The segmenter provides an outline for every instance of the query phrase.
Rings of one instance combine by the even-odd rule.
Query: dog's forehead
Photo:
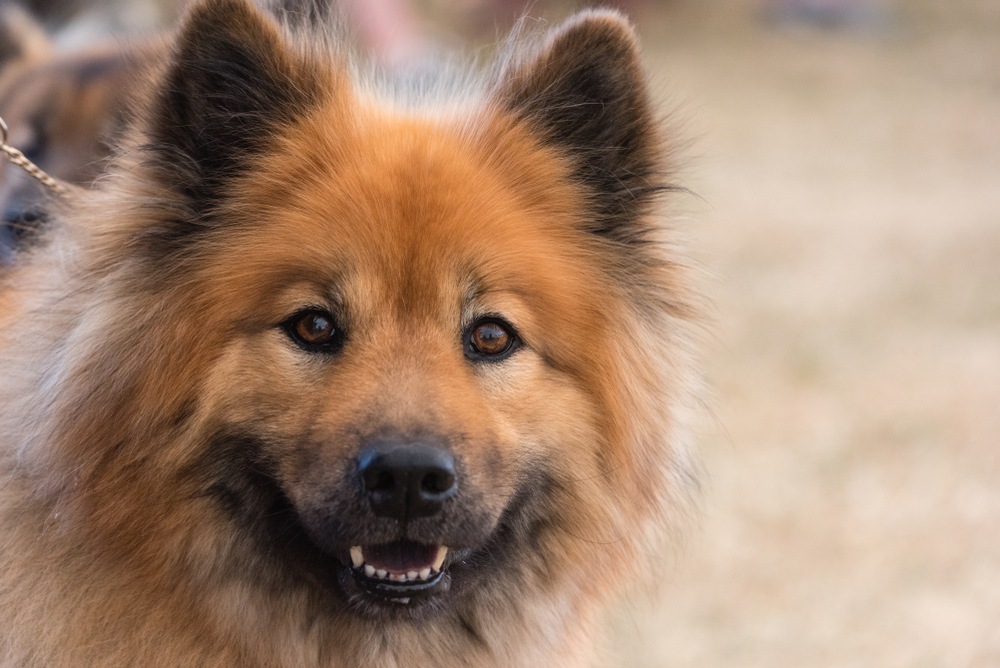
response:
[[[406,281],[461,272],[473,282],[508,265],[526,266],[527,256],[557,254],[559,237],[569,235],[579,198],[561,163],[518,132],[488,126],[472,129],[464,119],[442,120],[367,108],[307,118],[292,132],[265,168],[279,175],[267,179],[277,185],[268,191],[268,209],[277,210],[277,225],[297,228],[292,237],[302,240],[318,261]]]
[[[304,122],[305,140],[302,144],[303,166],[315,170],[317,191],[304,203],[316,205],[321,197],[336,200],[342,213],[367,218],[378,224],[371,229],[400,237],[417,229],[424,238],[449,223],[467,225],[469,216],[488,210],[498,215],[516,207],[517,193],[511,188],[512,180],[502,169],[503,145],[486,146],[480,132],[469,132],[458,119],[451,122],[392,112],[366,106],[347,112],[348,116],[315,128]]]
[[[311,299],[319,304],[323,295],[334,295],[357,321],[371,322],[395,313],[452,323],[457,313],[469,318],[473,312],[503,312],[522,320],[527,315],[516,305],[530,303],[534,312],[576,311],[588,302],[601,278],[599,265],[593,261],[593,238],[578,229],[584,214],[579,188],[555,152],[547,150],[529,132],[486,114],[472,126],[468,117],[425,118],[417,114],[359,108],[326,110],[292,124],[240,185],[236,207],[228,212],[236,224],[219,230],[216,260],[236,286],[264,280],[277,292],[287,285],[311,285]],[[229,252],[238,237],[242,252],[238,257]]]

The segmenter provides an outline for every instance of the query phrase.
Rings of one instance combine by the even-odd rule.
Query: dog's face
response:
[[[442,603],[482,578],[508,579],[531,550],[531,526],[542,513],[574,514],[572,490],[557,490],[557,480],[597,475],[607,440],[598,427],[601,400],[587,387],[582,366],[599,363],[609,343],[601,311],[601,275],[583,262],[591,249],[584,231],[572,232],[573,217],[581,214],[580,195],[559,163],[511,127],[470,137],[456,122],[430,120],[408,122],[342,99],[338,109],[325,107],[286,134],[280,147],[262,166],[271,182],[250,189],[235,205],[255,218],[203,245],[215,252],[197,279],[211,304],[226,304],[237,336],[218,338],[223,352],[209,380],[218,405],[211,408],[229,463],[235,450],[244,459],[219,490],[252,523],[272,511],[239,495],[285,506],[272,540],[277,545],[292,519],[301,526],[303,549],[324,576],[334,575],[357,610]],[[245,487],[247,472],[266,472],[266,493]]]
[[[291,46],[288,35],[239,0],[213,0],[196,5],[134,135],[123,179],[139,219],[94,236],[112,258],[94,270],[127,273],[126,290],[103,303],[123,303],[103,345],[107,350],[143,349],[144,355],[105,356],[108,423],[148,428],[150,443],[169,435],[173,446],[143,456],[183,467],[184,498],[198,498],[240,538],[225,551],[240,576],[297,588],[362,615],[423,618],[475,601],[487,607],[523,586],[538,592],[570,576],[581,595],[624,570],[635,544],[621,535],[654,514],[667,464],[659,447],[661,374],[660,341],[645,340],[665,311],[672,274],[649,237],[651,202],[661,188],[660,146],[630,30],[615,14],[588,14],[559,30],[545,47],[478,86],[473,97],[425,107],[381,101],[339,57]],[[120,453],[104,465],[127,467]],[[138,415],[154,404],[162,417]],[[118,432],[91,441],[120,441]]]

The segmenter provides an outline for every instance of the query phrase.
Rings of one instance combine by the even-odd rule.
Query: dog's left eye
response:
[[[343,332],[337,325],[333,315],[323,309],[308,309],[295,314],[281,326],[287,335],[301,347],[311,352],[323,352],[328,353],[337,352],[343,343],[344,336]]]

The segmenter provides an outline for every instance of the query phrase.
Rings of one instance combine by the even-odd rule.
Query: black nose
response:
[[[359,472],[364,491],[374,512],[378,515],[403,521],[434,515],[440,511],[445,501],[457,492],[457,480],[453,456],[441,448],[421,443],[380,442],[366,447],[358,457]]]

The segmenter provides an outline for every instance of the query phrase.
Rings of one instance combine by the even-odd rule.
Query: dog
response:
[[[56,179],[86,188],[102,173],[112,146],[126,124],[128,92],[139,71],[160,47],[151,45],[100,45],[68,52],[57,52],[43,29],[24,12],[12,5],[0,6],[0,39],[5,44],[0,50],[0,112],[10,128],[10,144],[21,150],[29,159]],[[47,194],[39,183],[15,167],[4,163],[0,167],[0,265],[9,262],[11,254],[30,242],[38,230],[44,226],[48,204]]]
[[[695,288],[662,213],[674,190],[669,141],[650,97],[633,28],[615,11],[583,11],[535,41],[519,37],[491,69],[405,84],[368,72],[319,18],[275,17],[243,0],[197,0],[153,73],[107,172],[96,186],[54,207],[43,240],[16,256],[0,278],[0,664],[7,666],[575,667],[593,665],[606,609],[659,567],[654,547],[689,515],[698,481],[691,437],[699,380],[691,343],[701,317]]]

